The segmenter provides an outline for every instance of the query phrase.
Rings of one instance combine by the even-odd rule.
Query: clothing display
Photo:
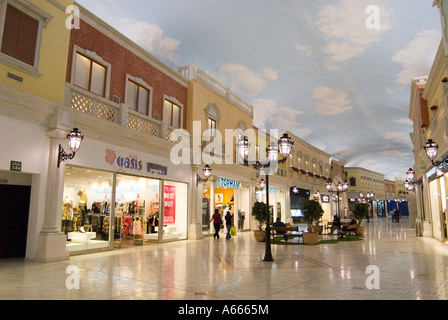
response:
[[[165,209],[170,201],[174,203],[176,193],[165,191],[160,195],[160,180],[156,179],[139,177],[118,173],[115,180],[112,173],[79,167],[67,167],[64,185],[64,194],[62,210],[62,231],[67,233],[69,251],[88,250],[95,248],[112,248],[112,243],[106,244],[101,241],[113,242],[113,247],[118,248],[123,246],[142,245],[144,240],[157,241],[159,229],[159,205],[162,194],[165,198]],[[164,236],[169,235],[172,239],[179,238],[174,221],[175,213],[174,205],[172,205],[171,216],[173,220],[169,227],[164,224]],[[79,243],[85,244],[84,248],[77,248]],[[187,189],[185,184],[185,198],[187,193]]]
[[[142,224],[140,219],[139,218],[135,218],[135,220],[133,222],[133,235],[140,237],[142,234]]]
[[[73,218],[73,203],[71,199],[67,196],[65,196],[63,200],[62,216],[62,220],[72,220]]]

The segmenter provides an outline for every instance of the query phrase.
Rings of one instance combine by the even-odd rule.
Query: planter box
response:
[[[262,230],[264,231],[258,230],[254,230],[254,237],[256,241],[261,242],[266,242],[266,231]]]
[[[319,239],[319,234],[316,232],[304,232],[303,235],[303,240],[305,244],[310,245],[316,245]]]

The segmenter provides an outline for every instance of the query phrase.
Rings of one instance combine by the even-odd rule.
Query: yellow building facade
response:
[[[0,54],[0,74],[8,76],[2,77],[0,81],[6,85],[57,103],[62,104],[64,100],[64,92],[70,30],[67,26],[68,22],[76,18],[70,13],[66,13],[66,9],[73,5],[73,1],[69,0],[47,1],[38,0],[22,1],[12,1],[8,0],[3,2],[0,8],[0,15],[3,21],[8,20],[7,11],[9,7],[12,10],[17,9],[38,22],[35,53],[32,64],[27,63],[2,51]],[[8,31],[2,23],[2,36]]]
[[[0,219],[8,222],[2,223],[0,233],[10,240],[0,239],[0,243],[8,243],[8,246],[0,248],[0,257],[22,257],[32,260],[45,262],[69,258],[65,247],[65,235],[60,232],[60,211],[63,204],[58,199],[57,186],[63,175],[58,169],[57,160],[59,145],[63,143],[66,148],[66,136],[73,127],[73,119],[70,112],[63,106],[65,81],[70,33],[73,21],[72,12],[66,13],[67,8],[72,9],[73,1],[67,0],[53,0],[49,1],[37,0],[22,1],[16,0],[5,0],[0,3],[0,46],[0,146],[7,151],[0,154],[0,185],[3,203],[13,202],[21,204],[20,208],[12,206],[5,210],[14,210],[14,220]]]

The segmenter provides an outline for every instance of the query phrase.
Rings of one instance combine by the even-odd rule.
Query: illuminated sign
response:
[[[229,188],[238,189],[239,187],[239,182],[237,181],[223,178],[219,178],[219,185],[220,187]]]
[[[163,175],[167,175],[167,166],[160,165],[148,162],[144,165],[143,161],[139,160],[137,156],[131,155],[126,157],[122,156],[117,156],[114,150],[107,149],[105,158],[106,162],[114,166],[116,170],[120,171],[124,169],[130,170],[141,171],[145,170],[148,173],[153,173]]]

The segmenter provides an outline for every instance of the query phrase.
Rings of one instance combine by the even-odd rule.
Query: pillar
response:
[[[202,232],[202,188],[203,188],[202,184],[197,184],[196,182],[199,171],[199,165],[192,165],[192,190],[191,217],[189,229],[189,239],[198,240],[204,239],[204,236]]]
[[[46,197],[44,219],[43,227],[38,237],[36,255],[35,260],[39,262],[49,262],[69,259],[69,254],[66,248],[66,235],[61,232],[61,215],[65,167],[63,162],[58,169],[58,163],[59,145],[62,144],[64,148],[68,148],[63,143],[67,136],[68,132],[57,129],[53,129],[46,132],[50,139],[50,156],[47,181]]]

